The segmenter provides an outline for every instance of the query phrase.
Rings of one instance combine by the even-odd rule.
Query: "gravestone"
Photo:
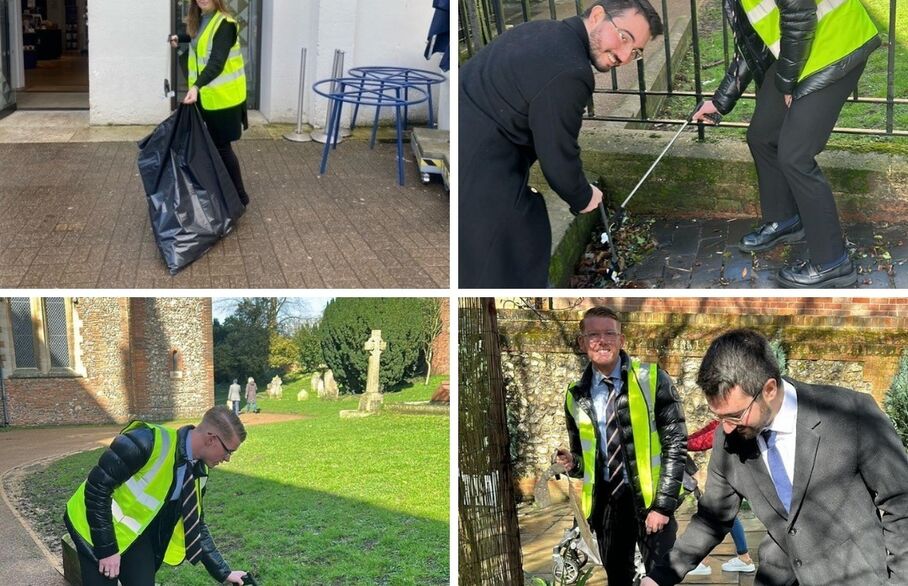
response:
[[[298,392],[297,396],[297,400],[300,401],[306,400],[309,398],[309,394],[306,390],[302,389]]]
[[[272,380],[268,385],[267,393],[269,397],[280,399],[282,399],[282,380],[279,376],[275,375]]]
[[[380,392],[380,355],[387,347],[387,343],[381,339],[381,330],[372,330],[371,336],[364,345],[364,350],[370,352],[368,363],[366,389],[360,400],[358,410],[343,410],[339,413],[342,418],[348,418],[365,417],[378,412],[382,405],[383,398]]]
[[[383,400],[380,390],[380,358],[381,354],[387,347],[387,343],[381,337],[381,330],[372,330],[372,334],[365,344],[363,349],[370,352],[367,371],[366,390],[359,402],[359,410],[367,412],[375,412],[381,407]]]
[[[318,372],[314,372],[311,377],[310,382],[310,388],[312,391],[317,393],[318,398],[323,398],[324,392],[323,388],[322,375]]]
[[[323,388],[324,398],[329,399],[337,399],[339,395],[339,390],[333,374],[332,370],[328,369],[324,374],[322,381],[323,383]]]

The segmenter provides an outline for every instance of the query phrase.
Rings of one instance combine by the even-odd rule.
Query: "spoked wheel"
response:
[[[555,583],[560,584],[574,584],[578,580],[580,572],[580,567],[575,561],[568,559],[564,559],[561,561],[556,561],[553,567],[553,574],[555,579]]]

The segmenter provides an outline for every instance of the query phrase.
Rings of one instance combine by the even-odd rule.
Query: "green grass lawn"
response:
[[[721,1],[700,3],[699,20],[703,93],[707,98],[715,91],[725,74],[721,20]],[[887,79],[889,0],[861,0],[880,30],[884,45],[872,54],[858,86],[859,96],[886,98]],[[866,152],[872,151],[908,154],[908,137],[864,136],[834,133],[829,142],[829,148]],[[908,99],[908,19],[903,5],[898,12],[896,30],[894,94],[896,98]],[[836,125],[842,128],[864,128],[885,129],[886,105],[847,102]],[[694,91],[693,54],[691,50],[675,73],[675,89],[681,91]],[[694,102],[691,98],[670,98],[657,117],[685,118],[690,112]],[[734,110],[723,119],[730,122],[745,122],[750,120],[754,109],[753,99],[740,99]],[[908,131],[908,105],[896,105],[894,109],[894,129]],[[736,137],[743,139],[745,130],[732,128],[708,128],[706,138]],[[753,83],[746,90],[752,94],[756,89]],[[733,47],[733,37],[729,34],[729,44]]]
[[[221,551],[233,569],[252,571],[265,584],[449,584],[449,421],[447,417],[386,413],[363,419],[340,419],[338,411],[357,408],[359,395],[334,401],[295,401],[300,385],[308,385],[308,376],[285,387],[283,400],[259,399],[262,412],[300,413],[305,419],[248,428],[248,438],[230,462],[212,470],[205,505],[206,520]],[[27,480],[33,499],[31,506],[40,512],[46,533],[61,535],[65,532],[61,518],[65,502],[100,456],[100,449],[62,459]],[[157,580],[166,585],[208,585],[212,581],[202,567],[185,564],[177,568],[163,567]],[[384,397],[387,403],[428,399],[444,377],[433,377],[428,386],[418,383]]]

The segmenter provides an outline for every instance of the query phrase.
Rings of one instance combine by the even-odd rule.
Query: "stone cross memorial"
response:
[[[370,352],[368,363],[366,386],[365,392],[359,403],[359,410],[369,412],[377,411],[381,406],[383,398],[380,392],[380,358],[381,354],[387,347],[387,342],[381,339],[381,330],[372,330],[370,338],[366,342],[363,349]]]

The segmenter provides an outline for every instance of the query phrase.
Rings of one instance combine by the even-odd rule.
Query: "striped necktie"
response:
[[[185,544],[186,560],[193,564],[198,563],[201,552],[199,511],[198,504],[198,497],[195,488],[195,481],[191,464],[187,464],[187,468],[183,486],[181,490],[182,498],[182,515],[185,538]]]
[[[608,397],[606,409],[607,417],[606,429],[607,437],[607,445],[609,484],[611,488],[611,498],[614,499],[620,496],[626,486],[624,475],[624,462],[621,453],[620,436],[616,408],[616,398],[617,394],[611,379],[603,379],[607,389]]]

